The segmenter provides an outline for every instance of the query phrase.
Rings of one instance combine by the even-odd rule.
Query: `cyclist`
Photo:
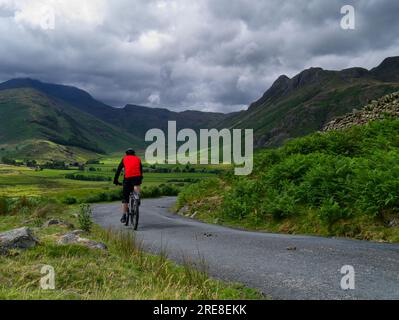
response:
[[[130,194],[134,191],[140,194],[141,190],[141,186],[143,178],[143,169],[142,165],[141,160],[136,154],[134,150],[130,148],[126,152],[126,156],[122,160],[116,172],[114,179],[114,185],[120,185],[119,180],[119,176],[124,168],[123,193],[123,205],[122,207],[123,215],[121,219],[121,223],[125,223],[127,218],[128,210],[128,206]]]

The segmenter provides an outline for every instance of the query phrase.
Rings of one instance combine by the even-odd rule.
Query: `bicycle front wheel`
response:
[[[139,219],[139,207],[137,201],[135,201],[133,207],[133,213],[131,217],[132,217],[132,221],[133,229],[136,230],[138,229]]]

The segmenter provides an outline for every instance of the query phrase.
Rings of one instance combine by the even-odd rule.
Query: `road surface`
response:
[[[207,224],[170,213],[168,209],[174,205],[176,199],[172,197],[144,200],[141,208],[140,225],[137,236],[148,251],[155,253],[166,250],[169,258],[178,262],[188,258],[198,261],[205,260],[209,274],[213,277],[223,280],[242,283],[249,287],[256,288],[275,299],[399,299],[399,245],[381,244],[372,242],[304,236],[296,236],[242,231],[220,226]],[[105,228],[127,228],[120,224],[120,204],[99,204],[94,207],[94,221]],[[354,290],[341,290],[342,268],[348,265],[354,268]]]

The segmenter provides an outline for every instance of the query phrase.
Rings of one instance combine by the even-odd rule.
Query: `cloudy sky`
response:
[[[117,107],[129,103],[182,110],[187,109],[227,112],[244,108],[253,101],[259,98],[280,74],[291,76],[308,67],[317,66],[329,69],[341,69],[354,66],[370,68],[375,66],[388,56],[399,55],[399,1],[393,0],[153,0],[0,0],[0,81],[18,77],[30,77],[44,81],[75,85],[87,90],[97,98]],[[342,5],[354,5],[356,12],[356,30],[343,30],[340,25]]]

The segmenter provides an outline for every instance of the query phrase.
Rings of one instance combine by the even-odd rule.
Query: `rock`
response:
[[[198,213],[197,211],[193,213],[190,217],[192,219],[194,219]]]
[[[58,241],[56,242],[60,245],[64,245],[73,244],[82,245],[91,249],[94,249],[107,250],[107,248],[105,244],[101,243],[95,241],[80,237],[81,234],[84,233],[82,230],[76,230],[74,231],[66,234],[60,237]]]
[[[179,215],[183,215],[183,216],[187,214],[189,210],[189,206],[187,205],[185,205],[185,206],[181,208],[178,212]]]
[[[286,249],[289,251],[295,251],[298,249],[295,247],[287,247]]]
[[[395,219],[393,219],[387,222],[387,227],[392,228],[394,228],[399,226],[399,220]]]
[[[38,244],[38,240],[33,236],[32,232],[29,228],[23,227],[25,228],[21,228],[12,230],[6,232],[0,233],[0,252],[3,253],[8,252],[9,249],[26,249],[34,247]]]
[[[0,247],[0,256],[3,256],[8,255],[8,250],[6,248]]]
[[[389,117],[399,117],[399,106],[397,103],[397,97],[399,96],[399,92],[394,93],[386,95],[378,100],[373,100],[370,104],[366,106],[360,111],[354,110],[354,112],[350,113],[345,116],[337,118],[329,122],[323,129],[324,132],[335,130],[340,130],[348,128],[355,125],[362,125],[366,124],[371,121],[380,120]]]
[[[55,219],[52,219],[48,221],[41,227],[46,228],[53,226],[60,226],[68,228],[74,228],[73,224],[59,220]]]
[[[77,229],[79,230],[75,230],[69,233],[80,236],[81,235],[87,234],[88,233],[83,230]]]
[[[210,233],[204,233],[204,235],[203,233],[204,237],[210,238],[216,236],[214,234]]]

